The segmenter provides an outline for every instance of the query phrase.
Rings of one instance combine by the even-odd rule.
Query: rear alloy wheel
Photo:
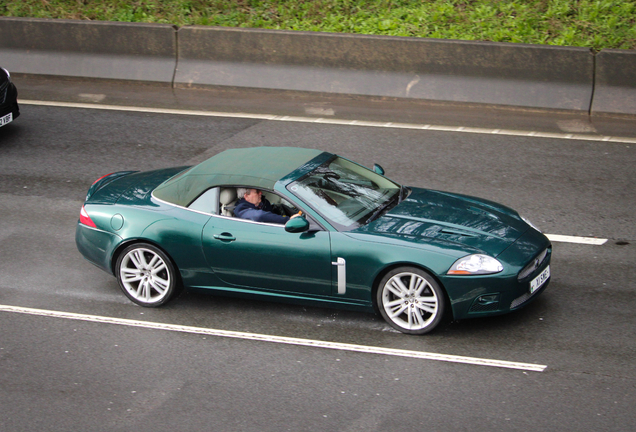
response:
[[[116,272],[119,284],[126,296],[139,305],[147,307],[157,307],[167,302],[177,291],[179,286],[175,269],[167,255],[155,246],[148,244],[135,244],[126,248],[120,255],[117,261]]]
[[[427,273],[417,268],[411,267],[402,267],[389,272],[381,281],[378,289],[376,298],[379,310],[383,318],[394,328],[404,333],[411,334],[425,334],[434,329],[441,322],[445,309],[445,296],[438,283]]]

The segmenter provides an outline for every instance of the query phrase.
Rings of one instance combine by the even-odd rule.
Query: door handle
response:
[[[235,241],[236,239],[234,236],[229,233],[220,233],[222,234],[217,234],[213,235],[214,238],[218,240],[232,242],[230,241]]]

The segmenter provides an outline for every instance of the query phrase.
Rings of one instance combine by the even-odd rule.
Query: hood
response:
[[[354,232],[399,239],[418,244],[427,243],[440,244],[440,242],[473,251],[477,250],[495,257],[517,240],[529,227],[514,210],[496,203],[477,198],[444,192],[417,188],[413,188],[411,194],[397,206],[380,218],[365,226],[358,228]]]

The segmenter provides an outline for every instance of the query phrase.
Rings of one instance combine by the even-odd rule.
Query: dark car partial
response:
[[[16,119],[19,115],[19,108],[17,100],[17,89],[11,80],[10,73],[5,69],[0,67],[0,127],[9,123]]]

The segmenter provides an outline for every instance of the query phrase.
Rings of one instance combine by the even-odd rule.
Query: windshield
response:
[[[288,185],[288,190],[324,217],[338,230],[351,230],[370,221],[399,202],[401,186],[364,167],[339,157],[335,157],[300,179]]]

